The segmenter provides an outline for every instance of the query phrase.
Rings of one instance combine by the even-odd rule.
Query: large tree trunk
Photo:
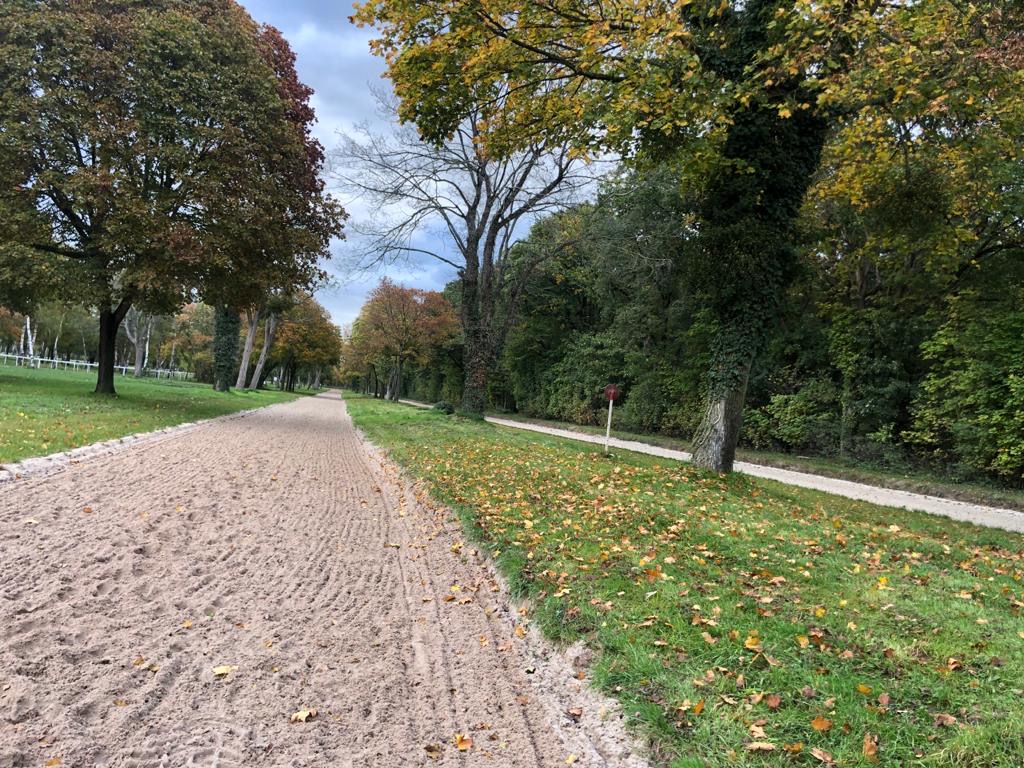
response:
[[[217,305],[215,317],[214,342],[214,390],[225,392],[230,390],[232,380],[235,374],[235,369],[238,353],[238,337],[240,325],[240,318],[238,312],[225,305]]]
[[[481,287],[478,282],[478,270],[475,259],[469,259],[462,280],[461,314],[465,341],[464,354],[464,382],[461,407],[463,413],[470,416],[482,417],[487,406],[487,387],[490,365],[490,356],[488,346],[489,328],[485,326],[487,318],[482,317],[480,302]]]
[[[745,362],[740,362],[737,369],[726,372],[720,370],[709,388],[704,416],[694,435],[692,460],[695,465],[720,473],[727,473],[733,470],[736,448],[742,424],[743,411],[751,363],[748,356]],[[736,365],[734,360],[726,360],[726,364]]]
[[[263,385],[263,373],[269,352],[275,337],[277,325],[277,315],[272,313],[268,315],[264,324],[264,338],[262,348],[248,388],[251,389],[257,389]]]
[[[120,325],[132,302],[131,297],[125,297],[115,309],[111,310],[107,305],[100,310],[99,343],[97,359],[97,383],[94,392],[102,394],[116,394],[114,383],[115,360],[117,335]]]
[[[246,337],[244,344],[235,387],[240,389],[245,388],[251,356],[254,348],[255,338],[259,321],[261,316],[261,310],[249,308],[247,308],[245,313],[247,322]]]

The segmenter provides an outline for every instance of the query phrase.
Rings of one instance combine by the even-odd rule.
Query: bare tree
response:
[[[373,217],[352,227],[360,237],[355,259],[357,268],[375,268],[407,257],[427,256],[456,268],[461,286],[461,322],[465,341],[463,411],[479,415],[485,410],[488,375],[501,350],[504,331],[515,315],[516,292],[506,290],[550,254],[535,252],[516,258],[514,270],[507,258],[521,231],[539,214],[561,208],[574,201],[593,179],[589,167],[574,158],[567,146],[538,143],[505,157],[489,157],[479,142],[479,114],[470,114],[447,141],[437,145],[422,142],[412,126],[396,125],[388,135],[376,134],[364,127],[354,136],[343,136],[341,146],[332,154],[332,176],[345,190],[362,198],[375,213]],[[413,235],[439,230],[442,237],[433,240],[452,244],[451,251],[420,245]],[[381,98],[382,109],[393,117],[394,107]],[[506,302],[499,313],[499,301],[504,295]]]

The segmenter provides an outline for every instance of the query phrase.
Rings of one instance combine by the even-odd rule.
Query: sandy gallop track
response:
[[[0,487],[0,766],[390,766],[562,766],[579,749],[579,765],[604,765],[604,748],[568,717],[561,720],[529,671],[537,664],[525,642],[515,637],[499,591],[441,513],[420,504],[355,433],[340,397],[330,394],[281,405],[76,465],[59,474]],[[289,722],[292,714],[313,707],[318,713],[304,722]],[[458,732],[474,742],[461,752],[453,740]]]

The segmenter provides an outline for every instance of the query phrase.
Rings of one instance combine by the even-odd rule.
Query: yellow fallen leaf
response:
[[[869,695],[872,693],[872,689],[870,686],[863,684],[857,684],[857,691],[864,695]]]
[[[213,668],[213,674],[218,677],[227,675],[237,669],[237,666],[227,665],[221,665]]]
[[[190,619],[186,619],[181,624],[182,628],[186,629],[190,629],[193,625],[193,621]]]
[[[522,625],[518,625],[515,627],[514,634],[519,638],[524,638],[526,633],[524,628]]]
[[[567,765],[571,765],[577,762],[578,758],[577,754],[572,753],[566,758],[565,763]]]
[[[58,757],[54,757],[43,764],[47,767],[58,766],[62,764],[62,760]]]
[[[468,735],[459,733],[455,733],[453,740],[455,745],[459,751],[468,751],[473,745],[473,739]]]
[[[290,716],[290,722],[294,723],[299,722],[304,723],[311,719],[315,718],[317,715],[317,710],[314,708],[309,708],[307,709],[301,709],[297,711]]]

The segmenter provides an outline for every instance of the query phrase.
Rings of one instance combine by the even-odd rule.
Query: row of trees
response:
[[[256,389],[273,379],[284,389],[294,389],[297,384],[317,388],[324,382],[336,380],[342,345],[341,332],[318,302],[308,295],[300,295],[287,305],[281,303],[260,322],[251,336],[246,328],[235,334],[235,347],[255,337],[260,346],[241,358],[234,372],[238,388]],[[216,378],[215,357],[216,308],[202,303],[192,303],[173,315],[146,314],[133,307],[127,314],[114,345],[115,365],[131,367],[135,376],[152,375],[153,369],[213,384]],[[0,308],[0,351],[23,356],[27,365],[34,358],[95,363],[98,346],[97,313],[75,305],[48,302],[40,304],[31,315],[20,315]]]
[[[309,103],[311,92],[296,76],[293,51],[275,28],[256,24],[234,0],[91,0],[75,3],[41,0],[0,0],[0,305],[27,314],[48,299],[95,309],[97,320],[97,392],[113,393],[118,331],[134,309],[140,318],[169,314],[199,300],[215,308],[214,381],[218,389],[244,383],[237,360],[239,314],[248,317],[243,370],[247,371],[259,326],[272,342],[276,319],[289,297],[312,289],[326,277],[319,265],[332,238],[340,235],[345,212],[325,192],[319,175],[325,155],[310,131],[315,117]],[[152,329],[129,322],[129,337],[147,337]]]
[[[927,302],[936,296],[904,283],[933,282],[945,298],[960,294],[950,281],[974,275],[1015,252],[1020,205],[1014,173],[1021,156],[1023,43],[1019,5],[994,0],[968,4],[931,0],[889,4],[864,0],[806,3],[763,0],[615,4],[574,0],[525,4],[512,0],[467,5],[456,0],[376,0],[357,7],[356,20],[379,30],[373,49],[386,57],[401,114],[437,152],[458,141],[472,148],[470,169],[543,147],[547,157],[577,158],[617,152],[644,177],[666,173],[673,186],[672,220],[651,220],[628,208],[618,220],[643,224],[628,231],[639,247],[661,239],[673,248],[657,269],[670,275],[651,289],[686,297],[688,322],[667,325],[680,348],[699,338],[701,376],[675,405],[686,410],[695,391],[701,393],[700,417],[693,429],[695,462],[716,470],[730,470],[748,396],[772,370],[776,332],[787,319],[809,335],[818,321],[811,309],[844,294],[853,298],[850,313],[836,312],[825,333],[829,365],[852,375],[839,378],[843,445],[861,430],[861,409],[872,400],[860,382],[874,336],[892,342],[880,315],[866,310],[887,293],[896,336],[910,350],[931,339],[930,358],[943,344],[904,300]],[[476,275],[470,262],[461,274],[463,329],[466,336],[464,406],[480,409],[476,340]],[[836,283],[818,295],[802,297],[807,311],[794,317],[789,304],[810,264],[832,263],[822,279]],[[545,259],[571,246],[572,216],[524,243],[524,253],[545,246]],[[871,387],[900,380],[883,366]],[[673,362],[671,373],[685,379],[690,369]],[[936,169],[948,183],[933,186]],[[803,215],[810,203],[820,216]]]
[[[344,343],[342,373],[348,384],[376,397],[384,397],[396,401],[402,396],[408,375],[417,370],[438,370],[445,365],[445,355],[456,345],[459,329],[458,320],[454,307],[441,293],[402,287],[385,278],[369,295]]]

